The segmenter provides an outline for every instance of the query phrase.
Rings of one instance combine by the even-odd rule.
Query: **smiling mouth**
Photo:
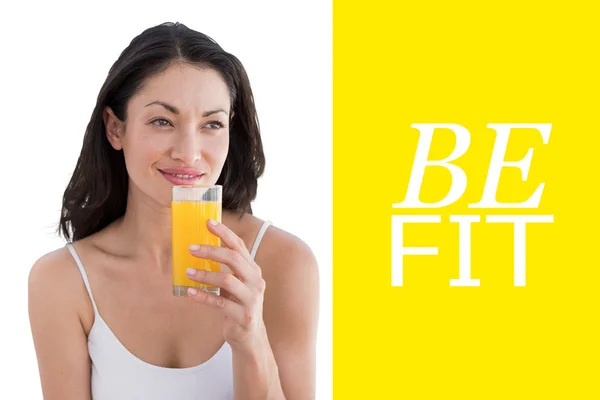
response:
[[[159,171],[163,176],[167,180],[174,185],[179,185],[194,184],[198,182],[201,178],[205,176],[205,173],[195,172],[180,173],[164,171],[159,169]]]
[[[165,174],[180,178],[189,179],[198,177],[201,175],[192,175],[176,174],[168,173],[164,172]]]

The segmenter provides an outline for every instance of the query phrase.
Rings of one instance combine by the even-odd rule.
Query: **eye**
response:
[[[166,119],[162,118],[158,118],[152,121],[151,122],[152,125],[160,127],[165,127],[172,126],[171,122]]]
[[[216,121],[211,121],[204,125],[210,129],[212,129],[216,130],[221,129],[224,127],[224,123],[220,121],[214,120]]]

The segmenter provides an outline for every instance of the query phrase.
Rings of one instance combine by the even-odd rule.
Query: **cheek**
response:
[[[165,145],[160,141],[142,134],[143,135],[131,135],[129,139],[123,144],[123,149],[128,170],[131,175],[139,175],[144,173],[158,161],[160,160],[165,150]]]
[[[227,134],[223,136],[223,140],[221,141],[219,151],[220,163],[222,164],[224,163],[228,153],[230,137],[228,133]]]
[[[213,169],[222,167],[226,159],[228,151],[229,145],[229,134],[224,134],[224,135],[217,137],[212,138],[210,142],[210,148],[205,152],[210,156],[211,162]]]
[[[221,173],[227,157],[229,146],[229,135],[227,134],[220,137],[216,137],[211,140],[210,147],[205,149],[206,150],[204,154],[205,158],[205,162],[209,165],[211,172],[211,179],[217,180]]]

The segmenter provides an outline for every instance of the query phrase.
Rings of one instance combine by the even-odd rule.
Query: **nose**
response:
[[[183,161],[185,164],[192,165],[201,158],[202,147],[198,135],[193,130],[189,129],[190,130],[181,131],[174,135],[174,142],[172,146],[171,158]]]

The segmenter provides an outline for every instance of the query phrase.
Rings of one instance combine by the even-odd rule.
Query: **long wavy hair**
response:
[[[120,120],[126,122],[128,101],[139,91],[146,80],[164,71],[174,62],[183,62],[219,71],[229,89],[233,116],[230,122],[230,137],[228,153],[223,169],[217,183],[223,185],[223,208],[240,213],[252,213],[251,203],[256,197],[258,179],[264,171],[265,161],[253,95],[245,69],[237,58],[224,50],[211,38],[180,23],[164,23],[146,30],[132,40],[112,66],[97,98],[96,104],[86,129],[81,152],[69,183],[64,193],[58,231],[69,241],[79,240],[97,232],[125,214],[129,180],[122,150],[117,151],[110,144],[106,136],[103,114],[105,107],[109,106]]]

